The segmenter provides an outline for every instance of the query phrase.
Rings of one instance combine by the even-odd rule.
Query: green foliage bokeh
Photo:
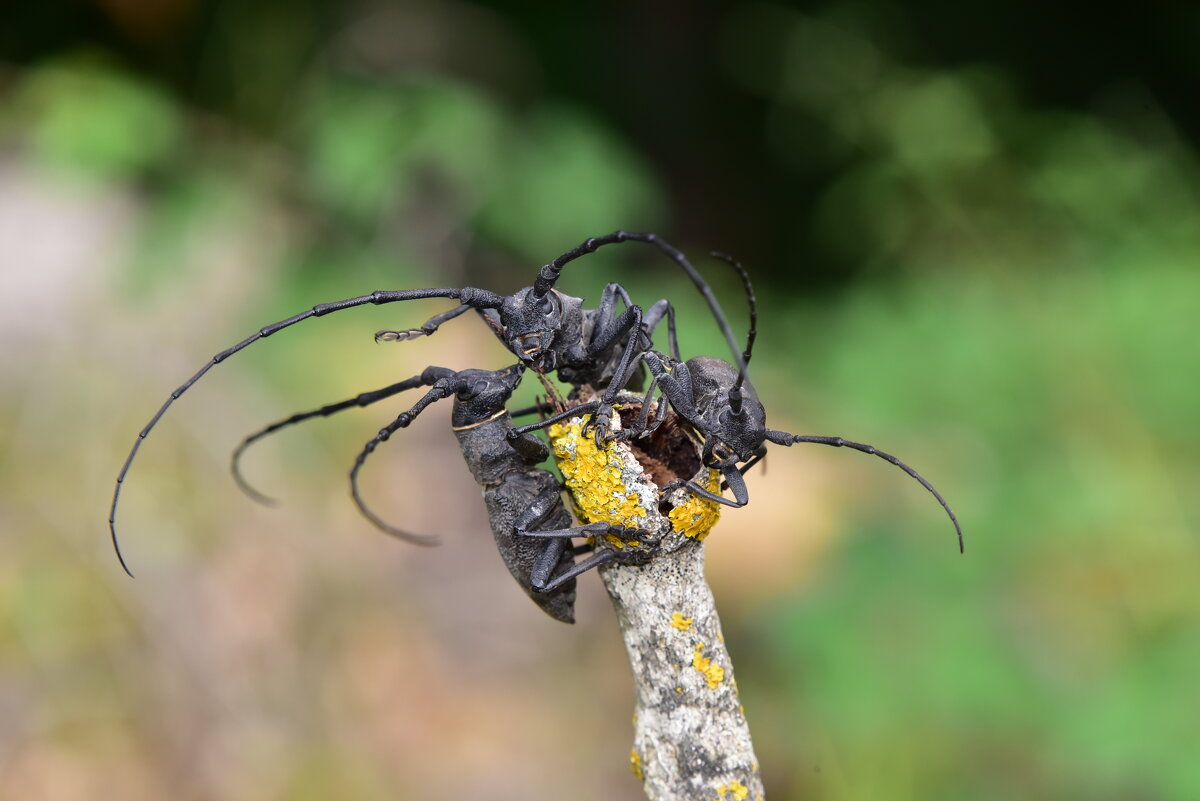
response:
[[[761,554],[790,553],[791,526],[815,544],[768,598],[754,589],[756,572],[713,575],[771,797],[841,799],[1200,798],[1200,688],[1200,597],[1198,577],[1200,346],[1192,316],[1200,296],[1200,167],[1194,147],[1136,85],[1114,86],[1105,111],[1037,105],[996,65],[919,66],[894,53],[875,25],[840,6],[816,16],[777,6],[743,5],[720,21],[718,69],[765,109],[756,131],[761,152],[781,172],[828,175],[805,214],[782,219],[804,233],[809,251],[771,250],[759,284],[760,320],[754,375],[774,426],[869,441],[917,466],[956,507],[968,538],[961,558],[933,502],[898,472],[844,453],[772,452],[771,464],[801,459],[842,482],[821,501],[833,531],[814,534],[786,489],[751,492],[772,527],[713,536],[770,539]],[[677,215],[672,202],[690,187],[671,186],[649,153],[596,110],[536,92],[519,103],[495,84],[439,65],[364,75],[329,57],[298,76],[267,131],[236,115],[201,111],[166,85],[109,59],[69,51],[15,66],[0,91],[3,163],[76,196],[125,204],[128,235],[99,284],[132,329],[64,345],[33,322],[19,333],[26,357],[3,362],[5,524],[11,538],[49,524],[34,476],[65,468],[99,505],[124,448],[124,429],[89,446],[104,451],[67,463],[55,426],[31,401],[60,382],[37,366],[74,358],[108,364],[186,342],[210,351],[301,307],[378,288],[473,283],[506,292],[529,281],[534,267],[588,236],[620,228],[688,231],[680,243],[703,264],[739,326],[745,312],[736,282],[702,258],[706,248],[729,249]],[[22,536],[0,577],[2,681],[46,709],[13,725],[18,741],[78,767],[62,754],[99,747],[98,731],[120,731],[126,770],[166,780],[182,767],[158,762],[143,697],[127,688],[126,656],[97,656],[128,643],[128,615],[88,601],[112,592],[98,504],[68,527],[90,551],[82,562]],[[365,367],[345,350],[362,332],[346,320],[296,332],[245,373],[230,372],[241,401],[280,397],[349,394]],[[279,758],[277,736],[261,733],[263,750],[279,760],[272,798],[393,797],[385,749],[305,740]],[[679,310],[685,352],[725,353],[692,288],[642,253],[606,252],[567,278],[569,290],[593,298],[607,280],[623,280],[638,301],[670,296]],[[139,476],[184,513],[164,537],[200,528],[212,510],[162,446],[163,474]],[[104,406],[126,424],[172,387],[179,365],[148,370]],[[856,275],[833,290],[806,282],[803,261],[855,262]],[[328,457],[335,434],[290,447],[300,463]],[[36,700],[45,673],[71,673],[52,697]],[[709,200],[733,221],[745,208],[730,195]],[[153,797],[154,779],[132,780],[135,797]],[[235,798],[215,780],[200,797]],[[214,268],[243,252],[247,270]],[[482,346],[464,345],[463,359],[484,358]]]

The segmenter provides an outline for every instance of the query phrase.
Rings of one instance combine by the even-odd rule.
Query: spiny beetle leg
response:
[[[617,552],[610,550],[605,550],[594,554],[558,575],[553,577],[544,585],[533,584],[534,589],[539,592],[551,592],[566,582],[587,571],[613,561],[617,560]]]

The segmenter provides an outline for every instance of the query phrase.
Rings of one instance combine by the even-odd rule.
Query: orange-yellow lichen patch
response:
[[[725,799],[727,793],[733,801],[744,801],[748,796],[749,788],[735,780],[726,785],[723,785],[717,788],[719,799]]]
[[[643,527],[646,523],[647,513],[637,493],[625,485],[622,475],[623,460],[612,443],[606,443],[602,450],[597,447],[592,437],[582,435],[580,423],[550,425],[548,432],[556,460],[579,516],[588,522],[605,522],[633,528]]]
[[[695,495],[690,495],[686,502],[670,510],[668,514],[673,530],[685,536],[703,540],[719,520],[721,504]],[[706,489],[714,493],[720,493],[719,471],[710,469]]]
[[[644,776],[640,756],[636,750],[637,749],[631,749],[630,756],[631,769],[634,775],[640,780],[644,780]]]
[[[711,659],[702,655],[703,643],[696,643],[692,659],[692,667],[704,677],[710,689],[716,689],[724,678],[724,668],[719,665],[712,664]]]
[[[689,631],[693,623],[693,618],[684,618],[682,614],[678,612],[672,614],[671,625],[681,631]]]
[[[645,528],[648,523],[647,505],[654,505],[657,490],[628,451],[622,453],[613,442],[598,448],[592,436],[583,436],[582,428],[588,419],[585,415],[580,421],[550,425],[548,433],[556,461],[578,516],[587,522],[605,522],[632,528]],[[667,515],[672,530],[689,538],[703,540],[719,520],[721,504],[686,492],[685,502],[670,509]],[[720,491],[720,473],[709,469],[705,488],[714,493]],[[610,534],[607,538],[613,547],[636,547],[642,544],[636,540],[620,541]],[[644,478],[627,481],[628,476],[641,474]]]

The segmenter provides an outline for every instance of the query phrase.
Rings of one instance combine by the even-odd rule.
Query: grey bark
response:
[[[652,556],[642,561],[625,552],[620,560],[598,569],[613,603],[631,666],[635,689],[635,734],[630,763],[651,801],[762,801],[764,794],[760,771],[710,587],[705,580],[703,534],[698,538],[673,531],[670,519],[660,511],[661,492],[625,442],[615,445],[624,497],[637,497],[646,514],[644,528],[657,534]],[[671,507],[681,507],[693,499],[686,489],[676,489],[665,496]],[[692,478],[703,486],[708,480],[708,469],[704,467]],[[612,546],[597,542],[598,549]]]
[[[704,549],[702,542],[686,539],[678,548],[643,565],[609,565],[600,570],[614,606],[632,669],[635,688],[635,734],[631,761],[650,801],[758,800],[763,798],[762,779],[711,591],[703,575]]]

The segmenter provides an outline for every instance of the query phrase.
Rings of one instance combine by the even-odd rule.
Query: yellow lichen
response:
[[[678,612],[672,614],[671,625],[681,631],[689,631],[693,622],[693,618],[684,618],[682,614]]]
[[[604,535],[605,540],[616,549],[623,549],[625,546],[625,542],[612,533],[608,533]]]
[[[593,438],[582,434],[582,428],[588,419],[585,415],[582,422],[553,424],[547,428],[556,461],[578,516],[588,522],[605,522],[632,528],[643,528],[647,523],[647,512],[634,489],[625,485],[622,475],[623,461],[614,444],[608,443],[598,449]],[[673,531],[688,537],[703,540],[719,520],[721,504],[692,494],[684,503],[666,513]],[[720,473],[710,468],[705,488],[714,493],[720,492]],[[626,546],[636,547],[642,544],[635,540],[624,540]],[[616,548],[622,547],[613,536],[607,540]]]
[[[636,750],[637,749],[631,749],[630,756],[631,769],[634,775],[640,780],[644,780],[643,770],[642,768],[640,756]]]
[[[749,788],[735,780],[726,785],[723,785],[717,788],[719,798],[724,799],[728,792],[732,801],[744,801],[748,796]]]
[[[551,425],[548,431],[558,466],[579,516],[588,522],[605,522],[633,528],[643,528],[647,521],[647,513],[636,493],[624,484],[622,473],[623,462],[613,443],[606,443],[602,449],[597,448],[593,438],[582,434],[582,425],[577,423]],[[616,547],[622,547],[614,537],[606,538]],[[641,544],[632,539],[624,544]]]
[[[703,540],[717,523],[720,515],[720,503],[691,494],[686,502],[670,510],[668,514],[673,530],[688,537]],[[708,481],[705,488],[714,493],[718,493],[720,488],[719,472],[710,468]]]
[[[698,643],[695,647],[692,659],[692,667],[704,677],[710,689],[716,689],[724,678],[724,668],[718,665],[713,664],[710,658],[704,657],[702,653],[703,643]]]

